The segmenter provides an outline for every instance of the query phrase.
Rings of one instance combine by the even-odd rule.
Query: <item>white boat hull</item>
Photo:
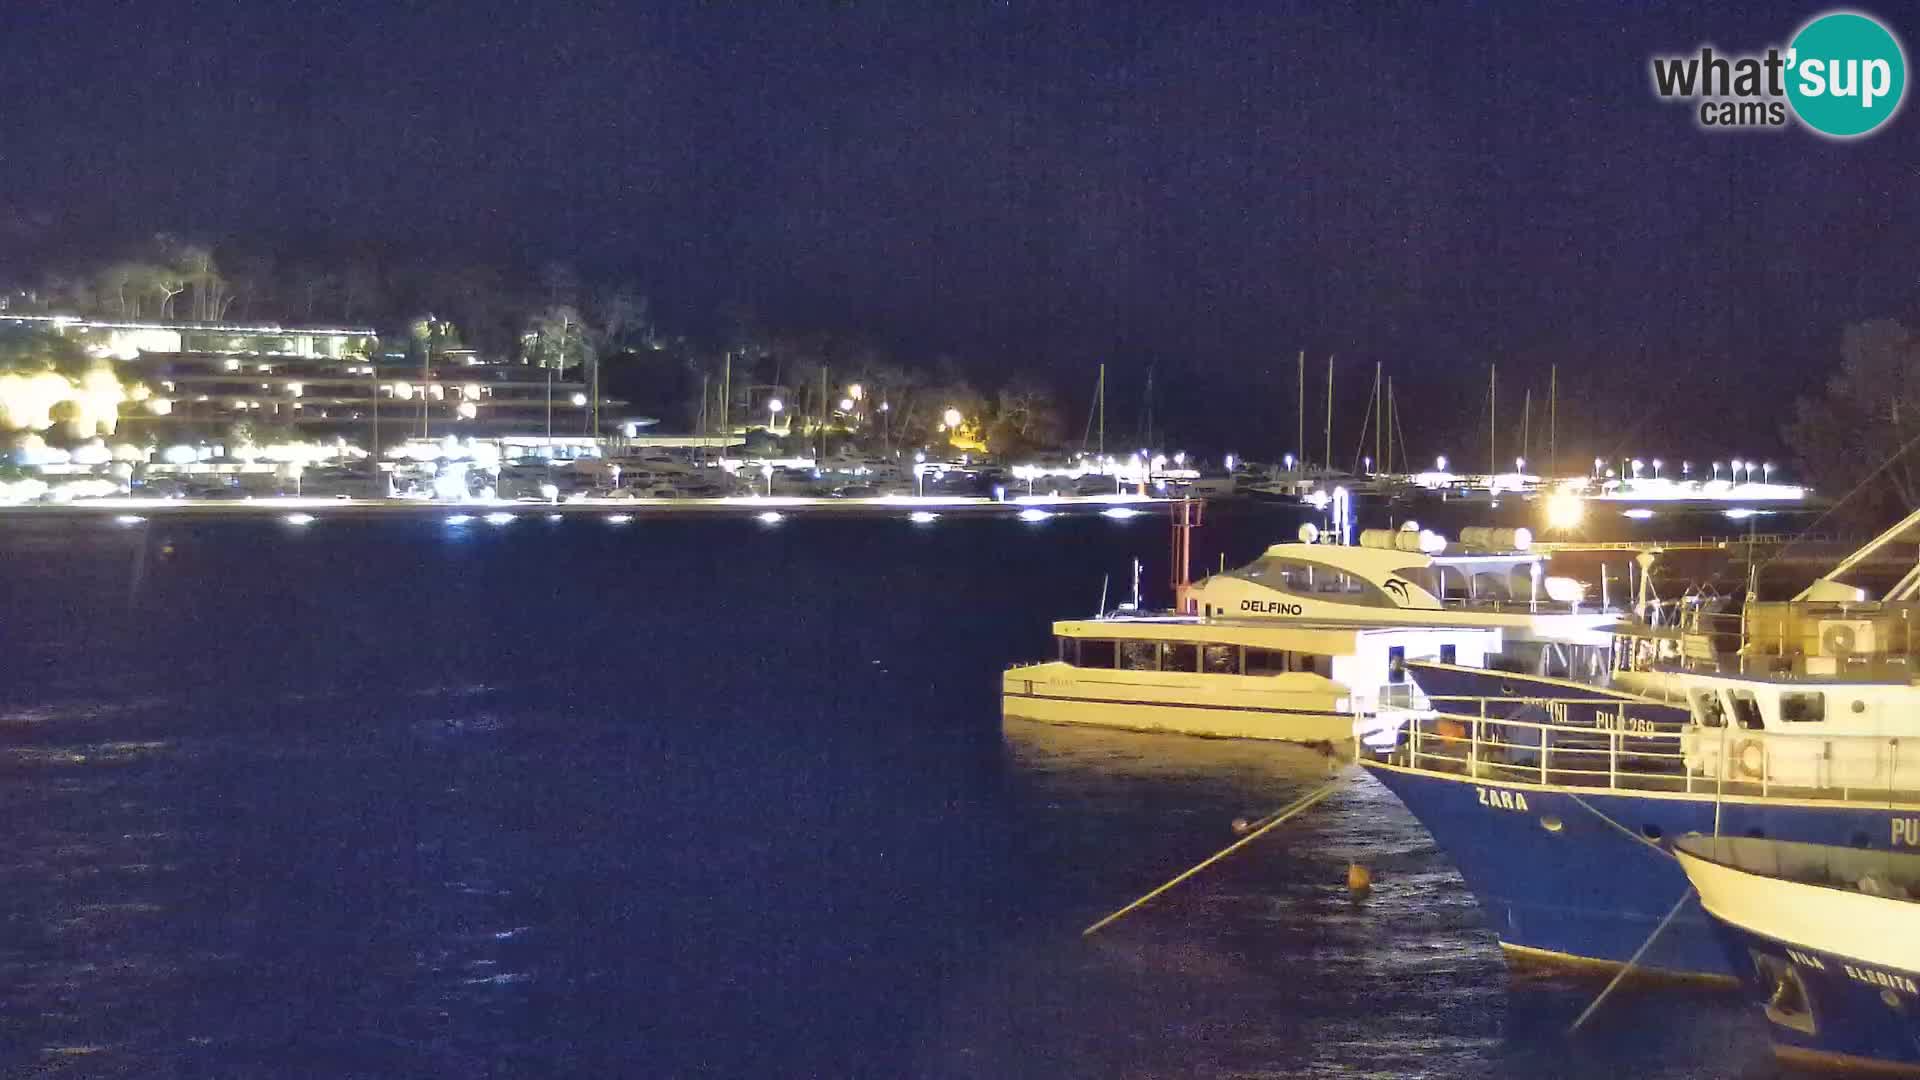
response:
[[[1254,676],[1078,668],[1058,661],[1010,668],[1003,677],[1003,716],[1030,720],[1151,732],[1171,732],[1205,737],[1260,739],[1307,743],[1351,741],[1356,730],[1349,691],[1335,682],[1309,674]]]

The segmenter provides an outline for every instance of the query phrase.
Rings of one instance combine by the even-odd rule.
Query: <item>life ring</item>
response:
[[[1733,742],[1729,758],[1732,773],[1736,779],[1764,780],[1766,756],[1763,740],[1756,738],[1749,738]]]

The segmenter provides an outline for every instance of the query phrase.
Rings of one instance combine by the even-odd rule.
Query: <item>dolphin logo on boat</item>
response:
[[[1404,604],[1408,601],[1409,597],[1408,591],[1409,583],[1396,577],[1389,577],[1383,584],[1383,588],[1399,603]]]

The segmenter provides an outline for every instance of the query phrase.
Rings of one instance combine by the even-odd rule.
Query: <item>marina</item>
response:
[[[11,4],[0,39],[0,1076],[35,1080],[505,1078],[824,1080],[1784,1080],[1920,1073],[1920,305],[1907,14],[1780,5],[1101,3],[158,4]]]

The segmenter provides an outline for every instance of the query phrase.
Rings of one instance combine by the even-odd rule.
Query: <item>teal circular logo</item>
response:
[[[1789,47],[1787,95],[1797,117],[1815,131],[1837,139],[1866,135],[1894,116],[1904,96],[1906,68],[1902,47],[1887,28],[1873,18],[1853,12],[1834,12],[1816,18],[1801,29]]]

